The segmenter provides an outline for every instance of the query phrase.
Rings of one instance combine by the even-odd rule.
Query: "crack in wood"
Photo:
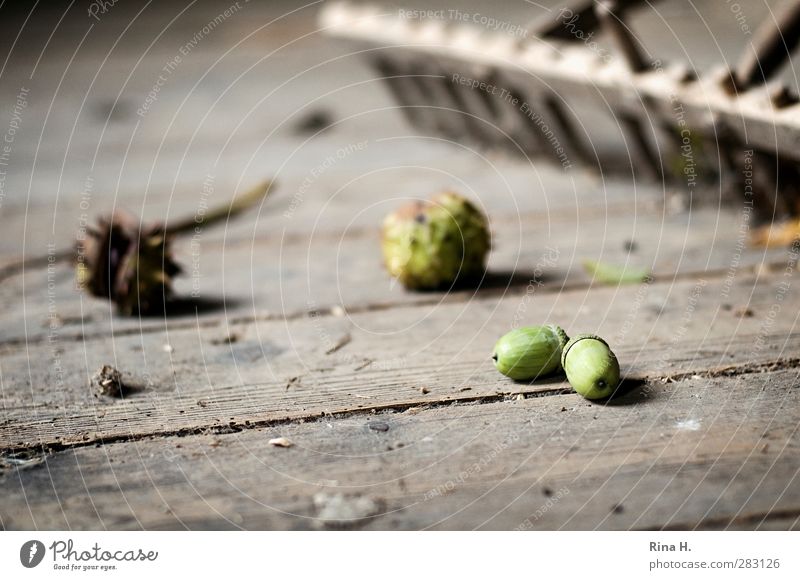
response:
[[[246,430],[280,427],[285,425],[300,424],[323,419],[345,419],[362,416],[372,416],[376,413],[400,413],[415,409],[437,409],[463,404],[485,404],[505,401],[509,396],[516,396],[515,392],[499,393],[458,397],[431,401],[415,400],[403,403],[389,403],[361,408],[330,412],[326,411],[312,413],[305,416],[236,422],[186,427],[176,429],[117,435],[108,437],[96,436],[74,441],[12,446],[0,448],[0,454],[6,456],[37,450],[43,453],[51,453],[85,447],[174,437],[178,438],[196,435],[220,435],[236,433]],[[555,387],[553,388],[526,394],[527,399],[572,393],[572,388]]]
[[[253,429],[273,428],[285,425],[300,424],[325,418],[332,419],[344,419],[362,416],[371,416],[377,413],[403,413],[414,409],[421,410],[435,409],[464,404],[488,404],[506,401],[510,398],[515,398],[519,393],[513,390],[489,394],[460,396],[436,400],[415,400],[406,402],[382,404],[331,412],[324,411],[296,417],[234,422],[187,427],[172,430],[154,431],[106,437],[96,436],[77,441],[11,446],[0,448],[0,454],[5,455],[23,453],[35,449],[45,453],[50,453],[83,447],[145,440],[206,434],[230,434]],[[656,376],[630,376],[623,379],[615,398],[620,399],[647,385],[660,383],[679,382],[699,378],[726,378],[800,368],[800,357],[759,363],[747,363],[688,373]],[[570,387],[558,386],[524,394],[526,399],[574,394]]]

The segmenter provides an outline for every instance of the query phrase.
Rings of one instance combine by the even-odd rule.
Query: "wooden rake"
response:
[[[568,169],[579,163],[596,171],[625,171],[635,177],[661,181],[672,191],[683,192],[690,201],[702,192],[716,192],[718,197],[745,199],[765,221],[800,214],[800,107],[796,95],[776,79],[800,39],[800,0],[787,2],[757,30],[738,63],[700,76],[684,64],[667,64],[648,58],[625,19],[631,10],[652,5],[655,0],[577,1],[511,34],[466,22],[436,18],[412,19],[371,6],[342,2],[326,5],[319,20],[328,33],[372,48],[364,53],[381,75],[410,124],[420,132],[533,158],[546,158]],[[612,129],[592,138],[587,129],[603,117]],[[622,143],[609,143],[609,134],[620,133]],[[606,50],[595,35],[614,43]]]

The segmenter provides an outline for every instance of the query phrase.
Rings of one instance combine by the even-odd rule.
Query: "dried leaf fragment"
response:
[[[750,242],[752,246],[769,248],[778,247],[791,246],[796,240],[800,239],[800,219],[796,219],[781,223],[771,223],[757,228],[752,231],[750,237]]]

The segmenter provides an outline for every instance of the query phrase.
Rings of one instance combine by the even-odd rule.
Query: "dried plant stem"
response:
[[[236,197],[228,204],[219,206],[204,213],[204,214],[178,220],[166,225],[164,229],[166,236],[177,235],[192,231],[198,227],[204,227],[215,222],[229,219],[253,207],[270,193],[274,185],[273,180],[266,180],[250,190]]]

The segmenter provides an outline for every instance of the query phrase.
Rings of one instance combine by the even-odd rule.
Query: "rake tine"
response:
[[[534,19],[526,26],[526,30],[537,38],[548,39],[555,39],[578,42],[582,40],[575,35],[574,30],[579,29],[585,35],[597,30],[601,24],[595,9],[595,0],[584,0],[579,2],[573,2],[569,5],[559,9],[558,18],[554,20],[551,14]],[[645,4],[648,0],[618,0],[617,5],[619,10],[637,7]],[[651,0],[652,4],[658,0]]]
[[[619,2],[607,0],[598,3],[595,10],[598,18],[605,29],[609,32],[632,72],[639,73],[649,68],[649,64],[644,56],[639,44],[624,22],[622,9]]]
[[[496,101],[487,91],[475,91],[467,87],[461,87],[461,91],[470,108],[478,117],[487,121],[491,126],[485,125],[484,130],[493,144],[503,146],[507,145],[507,139],[503,133],[507,128],[503,123],[504,115],[500,105]],[[486,79],[490,76],[489,69],[474,69],[472,77],[478,79]]]
[[[505,88],[508,94],[508,99],[500,99],[486,92],[481,92],[481,97],[487,109],[491,111],[492,116],[498,128],[499,145],[505,148],[513,154],[519,155],[521,152],[527,155],[534,155],[542,153],[542,147],[541,142],[533,136],[528,128],[531,121],[521,110],[521,104],[525,102],[524,96],[515,88],[508,84],[504,78],[495,71],[486,77],[488,83]]]
[[[770,19],[761,25],[756,32],[754,39],[739,61],[732,76],[735,90],[745,91],[760,83],[765,83],[776,74],[787,60],[800,41],[800,3],[796,0],[791,0],[781,5],[775,20]]]
[[[538,17],[527,24],[525,28],[529,33],[538,38],[549,39],[556,39],[570,41],[578,41],[576,37],[565,25],[564,19],[569,12],[568,19],[578,24],[584,33],[590,33],[598,28],[599,22],[595,12],[593,0],[585,0],[581,2],[575,2],[561,9],[559,13],[560,18],[554,20],[551,13],[542,17]]]
[[[555,163],[562,164],[570,159],[565,149],[560,154],[557,149],[562,142],[556,132],[559,128],[548,115],[550,111],[545,100],[539,97],[534,97],[527,101],[528,105],[527,109],[520,108],[516,109],[520,117],[524,119],[524,131],[531,134],[537,143],[537,152],[549,155]]]
[[[487,83],[505,88],[509,95],[509,99],[499,99],[489,93],[481,92],[488,107],[495,111],[495,117],[501,132],[502,144],[511,151],[519,154],[519,148],[527,155],[534,155],[542,152],[542,145],[531,127],[532,121],[521,109],[521,104],[525,102],[525,98],[516,87],[512,86],[503,75],[494,70],[487,78]],[[507,139],[503,134],[508,135]]]
[[[780,83],[772,87],[768,87],[768,92],[770,100],[773,106],[778,109],[785,108],[798,102],[798,96],[794,93],[785,85]]]
[[[414,67],[419,73],[412,77],[423,96],[425,103],[429,105],[436,118],[434,123],[440,134],[450,139],[459,140],[469,135],[469,130],[466,125],[465,117],[460,111],[458,104],[453,98],[448,86],[450,81],[439,71],[426,62],[415,61]]]
[[[562,104],[560,100],[553,94],[544,98],[544,103],[550,113],[555,125],[558,127],[560,135],[568,150],[569,156],[577,159],[589,167],[594,166],[595,161],[589,149],[580,135],[579,130],[574,122],[572,117],[569,112]]]
[[[430,130],[430,121],[425,109],[421,107],[422,100],[416,85],[408,79],[402,66],[388,58],[382,57],[373,60],[373,65],[383,77],[395,100],[401,107],[401,112],[409,123],[418,130]]]
[[[753,202],[759,209],[760,214],[771,218],[780,219],[783,215],[781,197],[777,194],[778,188],[778,161],[775,155],[755,151],[753,157]]]
[[[800,214],[800,168],[795,164],[787,161],[778,156],[779,183],[781,198],[784,204],[785,210],[789,216]]]
[[[650,178],[660,181],[663,179],[663,171],[658,157],[653,150],[648,140],[644,130],[642,122],[631,114],[623,113],[617,117],[621,122],[623,130],[626,134],[626,138],[632,142],[630,149],[634,158],[634,173],[640,168],[649,174]]]
[[[456,108],[462,112],[462,120],[468,134],[480,143],[491,143],[497,140],[497,132],[490,125],[483,121],[492,121],[485,106],[485,101],[480,97],[474,94],[475,90],[463,85],[457,84],[454,79],[450,77],[444,69],[437,65],[437,69],[444,77],[444,86]]]

